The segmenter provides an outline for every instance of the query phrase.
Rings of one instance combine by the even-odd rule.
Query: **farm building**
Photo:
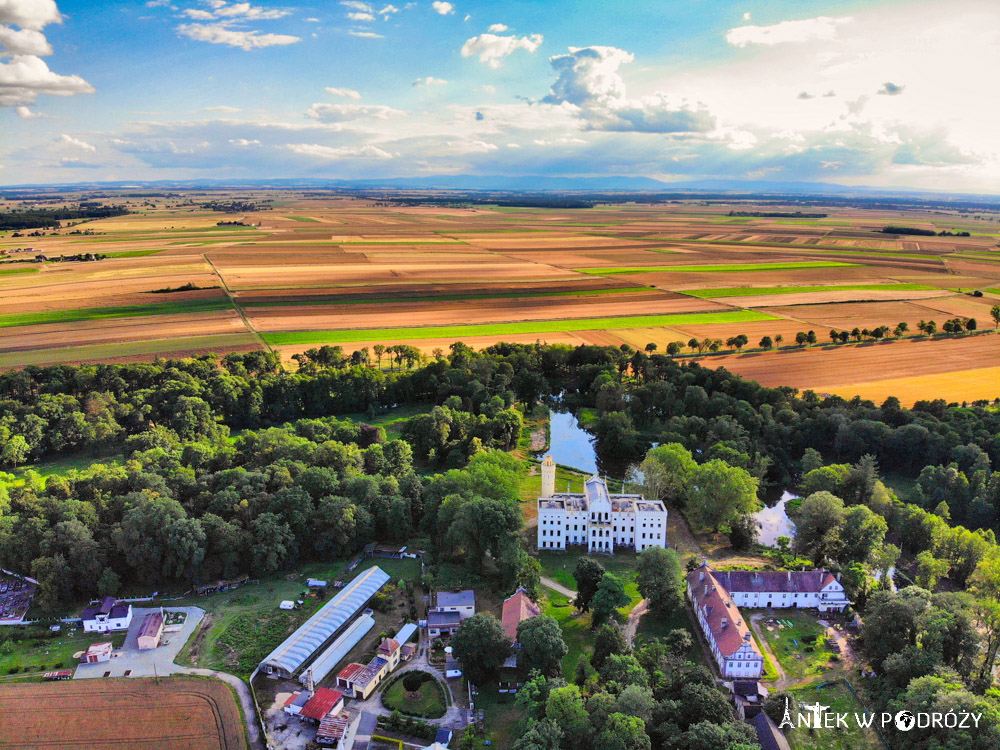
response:
[[[160,612],[149,613],[144,619],[137,636],[137,645],[140,650],[156,649],[159,645],[164,626],[164,615]]]
[[[321,722],[316,737],[316,742],[321,745],[333,747],[339,747],[339,744],[345,735],[350,722],[349,715],[345,713],[338,713],[330,712]]]
[[[706,562],[687,575],[687,594],[693,605],[700,626],[724,677],[759,678],[763,670],[763,657],[753,639],[738,606],[780,608],[816,608],[822,611],[841,611],[849,603],[840,582],[827,570],[799,571],[715,571]]]
[[[337,688],[343,687],[346,693],[352,697],[364,700],[370,697],[383,678],[391,672],[390,662],[382,656],[376,656],[365,666],[353,663],[344,668],[337,676]]]
[[[86,664],[99,663],[110,661],[113,648],[112,642],[103,642],[91,645],[81,658],[81,662]]]
[[[129,629],[133,614],[131,604],[117,601],[112,597],[104,597],[98,604],[84,609],[81,618],[85,632],[106,632]]]
[[[300,671],[319,649],[349,621],[389,580],[388,575],[377,566],[364,571],[342,589],[260,663],[259,669],[267,674],[275,674],[285,677],[291,677]]]
[[[642,495],[622,494],[610,494],[605,479],[595,475],[586,481],[583,493],[555,493],[554,487],[556,466],[548,455],[542,465],[542,491],[538,503],[537,545],[540,550],[565,550],[567,546],[585,545],[589,553],[613,554],[617,546],[638,552],[650,547],[666,547],[668,513],[662,501],[645,499]]]
[[[305,685],[310,679],[315,683],[321,682],[333,669],[361,640],[375,626],[375,621],[370,615],[362,615],[353,621],[334,641],[328,648],[324,650],[300,676],[300,682]]]
[[[319,722],[330,713],[338,713],[344,708],[344,694],[336,690],[321,687],[316,689],[308,701],[302,708],[299,715],[308,719]]]
[[[291,694],[284,704],[282,710],[287,714],[294,716],[299,715],[302,709],[309,700],[311,696],[308,691],[300,691]]]

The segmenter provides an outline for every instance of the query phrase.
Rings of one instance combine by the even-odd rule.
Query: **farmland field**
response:
[[[244,723],[231,690],[225,683],[208,679],[174,677],[165,679],[81,680],[62,683],[38,683],[0,686],[0,700],[5,716],[16,720],[0,722],[0,749],[41,750],[45,748],[128,748],[155,747],[167,750],[241,750],[247,747]]]
[[[668,347],[711,368],[721,366],[763,383],[880,400],[891,393],[907,403],[930,397],[960,401],[1000,397],[1000,355],[990,310],[1000,302],[1000,258],[994,213],[973,217],[953,211],[821,208],[826,217],[809,221],[728,214],[746,208],[740,201],[600,204],[587,209],[373,203],[351,196],[262,189],[214,192],[213,197],[263,207],[246,213],[221,213],[185,193],[131,204],[132,214],[85,222],[85,236],[62,229],[26,239],[0,232],[0,368],[88,361],[128,361],[267,348],[278,353],[289,370],[298,366],[291,357],[313,346],[340,345],[345,352],[404,343],[428,357],[459,340],[478,349],[498,342],[623,346],[666,353]],[[970,236],[900,236],[881,232],[886,225],[921,226]],[[975,319],[975,333],[943,335],[943,323]],[[848,344],[830,346],[831,332],[859,329]],[[796,336],[811,331],[815,345],[796,346]],[[934,320],[935,336],[923,336],[918,325]],[[725,342],[745,336],[740,352]]]

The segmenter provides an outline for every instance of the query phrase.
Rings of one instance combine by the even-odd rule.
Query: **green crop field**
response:
[[[687,273],[713,273],[736,272],[770,271],[846,267],[857,267],[864,264],[851,263],[832,261],[796,261],[792,262],[765,262],[757,264],[726,264],[619,267],[612,266],[606,267],[580,268],[574,269],[578,272],[596,275],[611,275],[662,272]]]
[[[518,298],[540,298],[574,296],[588,296],[613,294],[651,293],[661,291],[652,287],[628,287],[624,288],[556,291],[486,293],[482,294],[434,294],[379,298],[367,297],[360,297],[352,299],[274,300],[249,302],[243,306],[247,308],[268,307],[287,307],[313,305],[351,305],[451,301]]]
[[[299,222],[319,223],[317,219],[310,217],[301,216],[295,215],[290,215],[285,217],[285,218]]]
[[[33,325],[147,316],[156,315],[189,313],[232,309],[232,303],[228,297],[217,298],[123,306],[57,310],[32,313],[0,315],[0,328]]]
[[[37,273],[39,269],[35,267],[20,267],[16,268],[0,268],[0,275],[10,275],[32,273]]]
[[[324,331],[293,331],[261,334],[268,344],[277,346],[322,343],[345,343],[375,340],[456,339],[472,336],[494,336],[650,327],[766,321],[780,319],[775,316],[748,310],[717,313],[683,313],[679,314],[575,319],[551,321],[529,321],[510,323],[402,328],[347,329]]]
[[[938,289],[938,287],[912,283],[900,283],[898,284],[874,284],[838,285],[760,287],[739,287],[684,290],[678,290],[679,293],[700,298],[716,298],[767,295],[775,295],[835,291],[926,291]]]

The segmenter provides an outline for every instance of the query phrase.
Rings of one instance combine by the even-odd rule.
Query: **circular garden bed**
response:
[[[397,676],[382,692],[381,697],[384,708],[396,710],[405,715],[434,719],[442,717],[446,711],[447,703],[444,690],[433,675],[421,670],[412,670]]]

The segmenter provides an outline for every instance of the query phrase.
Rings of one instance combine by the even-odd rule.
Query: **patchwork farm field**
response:
[[[243,750],[248,747],[244,725],[231,688],[217,680],[173,677],[157,681],[152,679],[80,680],[61,683],[37,683],[0,686],[0,704],[7,720],[0,722],[0,750],[39,750],[51,748],[105,748],[126,750],[130,748],[154,747],[166,750]]]
[[[347,355],[357,349],[405,344],[430,357],[459,339],[476,348],[500,342],[622,345],[697,358],[705,366],[726,368],[761,382],[879,400],[891,392],[907,402],[940,397],[958,401],[1000,397],[1000,338],[993,334],[992,306],[1000,304],[1000,215],[990,213],[821,207],[822,218],[796,219],[792,205],[754,216],[753,203],[693,200],[658,204],[600,204],[588,209],[518,208],[483,205],[422,205],[350,196],[261,189],[141,198],[124,192],[101,199],[126,206],[132,213],[23,236],[0,232],[0,368],[85,361],[124,361],[269,348],[279,353],[288,369],[297,367],[291,356],[313,347],[339,344]],[[889,224],[952,234],[932,236],[887,234]],[[831,333],[856,330],[846,343],[831,345]],[[961,331],[944,333],[943,324],[959,318]],[[920,327],[935,322],[933,336]]]

